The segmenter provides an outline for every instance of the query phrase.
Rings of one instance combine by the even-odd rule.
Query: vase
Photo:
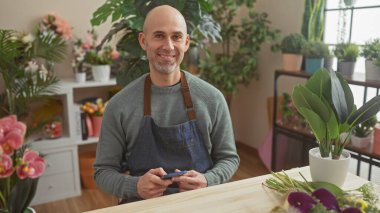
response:
[[[283,65],[283,69],[287,71],[300,71],[301,69],[302,61],[303,57],[302,55],[294,54],[282,54]]]
[[[94,80],[100,82],[105,82],[109,81],[110,77],[110,65],[92,65],[91,68],[92,68],[92,72]]]
[[[349,152],[345,150],[342,151],[340,158],[336,160],[331,158],[325,158],[321,157],[319,148],[317,147],[310,150],[309,153],[310,172],[313,181],[319,181],[332,183],[340,187],[342,186],[346,178],[349,168],[349,164],[351,157]]]
[[[371,132],[368,136],[364,137],[360,137],[353,135],[351,135],[351,142],[354,147],[361,148],[368,148],[369,144],[370,145],[373,138],[373,132]]]
[[[340,61],[342,62],[338,62],[338,67],[337,71],[343,75],[346,76],[352,76],[353,72],[354,73],[356,62],[350,62]]]
[[[93,136],[95,137],[99,137],[102,121],[102,118],[104,117],[100,116],[92,116],[93,132]]]
[[[86,80],[86,73],[84,72],[80,72],[82,73],[75,73],[75,81],[79,83],[84,83]]]
[[[311,74],[312,74],[316,71],[322,68],[324,64],[324,58],[306,58],[305,67],[305,69],[306,73]]]
[[[374,64],[374,61],[365,60],[365,71],[366,79],[373,80],[380,80],[380,67]]]

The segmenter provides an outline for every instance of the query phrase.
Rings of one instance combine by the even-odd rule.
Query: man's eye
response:
[[[155,38],[162,38],[165,37],[161,34],[157,34],[156,33]]]
[[[173,40],[177,41],[182,39],[182,36],[180,35],[175,35],[171,38],[173,38]]]

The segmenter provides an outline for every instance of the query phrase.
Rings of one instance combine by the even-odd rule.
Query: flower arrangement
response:
[[[38,152],[26,148],[26,144],[24,144],[24,137],[27,129],[24,123],[17,121],[17,118],[14,114],[0,119],[0,198],[0,211],[4,212],[21,213],[28,207],[36,191],[38,177],[41,176],[45,169],[45,162],[43,158],[39,156]]]
[[[79,42],[80,45],[81,43],[81,48],[83,48],[85,52],[84,61],[92,65],[104,65],[111,64],[120,57],[120,53],[116,50],[110,47],[111,46],[106,46],[101,49],[97,49],[100,43],[98,36],[98,34],[93,30],[87,32],[86,36],[83,42]]]
[[[369,119],[380,111],[380,95],[376,96],[366,103],[361,108],[357,109],[354,103],[354,99],[350,87],[340,74],[333,71],[328,71],[324,69],[320,69],[309,78],[305,85],[299,85],[295,86],[292,95],[293,101],[297,109],[308,123],[319,144],[319,148],[321,157],[325,158],[330,156],[334,159],[339,159],[344,148],[348,143],[353,128],[357,125]],[[342,133],[348,133],[341,139]]]
[[[273,209],[272,212],[298,212],[302,213],[315,212],[338,212],[347,213],[376,212],[380,211],[377,207],[378,197],[371,182],[367,183],[356,189],[352,190],[343,190],[335,185],[327,182],[309,182],[301,175],[304,181],[296,180],[290,177],[284,172],[277,173],[272,173],[273,178],[266,179],[263,185],[274,190],[284,196],[288,196],[284,206],[278,206]]]
[[[106,106],[108,102],[103,102],[102,98],[98,98],[94,101],[96,102],[92,102],[88,101],[81,105],[81,109],[85,112],[90,115],[99,116],[103,116],[104,111]]]
[[[310,130],[306,122],[299,112],[297,110],[292,101],[291,96],[287,93],[283,93],[283,99],[281,107],[281,112],[282,116],[281,125],[282,125],[301,131],[308,133],[310,132]]]
[[[74,57],[72,61],[72,67],[74,71],[74,73],[80,73],[84,72],[83,66],[86,53],[86,50],[83,46],[84,44],[81,39],[77,39],[74,43],[73,41],[73,53]]]
[[[42,34],[46,34],[53,33],[66,40],[68,40],[72,38],[73,32],[72,34],[72,29],[68,22],[67,22],[63,19],[57,15],[53,14],[49,14],[45,16],[44,16],[41,23],[40,22],[39,30]]]

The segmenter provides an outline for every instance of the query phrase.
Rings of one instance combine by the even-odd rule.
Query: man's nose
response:
[[[172,40],[170,39],[172,38],[169,38],[165,40],[164,48],[169,50],[173,50],[174,48],[174,44]]]

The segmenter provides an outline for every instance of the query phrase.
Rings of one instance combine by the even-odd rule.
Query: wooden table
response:
[[[189,212],[265,212],[269,212],[273,207],[283,204],[284,198],[273,191],[263,186],[262,183],[272,175],[265,175],[257,177],[242,180],[205,188],[197,190],[175,194],[157,198],[101,209],[88,212],[89,213],[114,213],[137,212],[176,212],[180,213]],[[369,181],[349,173],[342,189],[354,189],[359,187]],[[311,180],[310,176],[309,167],[302,167],[293,169],[286,171],[289,176],[301,180],[300,172],[309,180]],[[376,185],[376,191],[380,194],[380,187]]]

